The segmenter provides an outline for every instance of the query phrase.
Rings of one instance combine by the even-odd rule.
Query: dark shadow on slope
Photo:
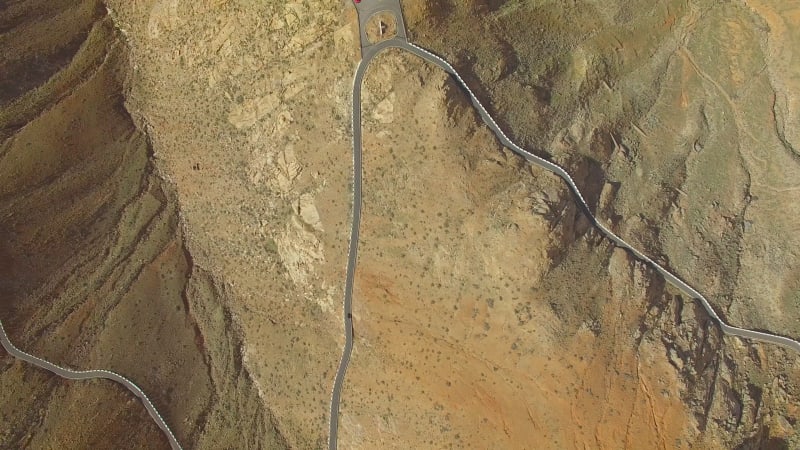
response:
[[[229,320],[216,324],[211,304],[223,308],[228,297],[217,289],[196,289],[206,277],[195,268],[179,227],[177,196],[172,187],[155,175],[149,138],[137,128],[125,107],[125,87],[129,64],[126,44],[99,2],[70,0],[65,8],[41,9],[42,1],[32,0],[2,5],[2,27],[26,27],[41,41],[11,59],[0,56],[0,95],[11,103],[0,109],[0,138],[12,137],[0,143],[0,299],[0,315],[14,345],[57,364],[83,369],[110,369],[130,378],[146,392],[186,449],[202,442],[211,448],[287,448],[273,415],[264,405],[241,360],[241,338]],[[20,404],[19,414],[4,410],[4,426],[15,433],[0,435],[0,448],[29,448],[33,439],[41,445],[93,448],[167,447],[167,440],[132,395],[113,382],[105,391],[85,391],[86,382],[64,382],[24,363],[0,365],[0,384],[13,388],[0,391],[0,404]],[[49,41],[47,23],[62,23],[73,38],[67,43]],[[76,412],[100,404],[104,412],[94,412],[89,421]],[[55,418],[72,413],[70,422]],[[1,40],[11,39],[13,28]],[[69,434],[70,443],[58,440]],[[2,352],[3,363],[12,361]],[[31,393],[18,399],[17,392]]]

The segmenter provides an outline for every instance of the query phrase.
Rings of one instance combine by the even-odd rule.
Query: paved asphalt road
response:
[[[77,371],[63,368],[49,362],[36,357],[19,349],[12,344],[7,335],[3,327],[2,322],[0,322],[0,343],[8,353],[37,367],[44,369],[64,378],[72,380],[86,380],[102,378],[111,380],[123,385],[130,391],[140,399],[150,415],[158,426],[164,433],[168,439],[173,450],[181,450],[181,446],[164,420],[155,407],[143,391],[134,383],[128,379],[114,372],[103,370],[99,370]]]
[[[688,296],[699,301],[710,315],[720,326],[723,332],[729,335],[779,345],[800,353],[800,342],[790,338],[769,333],[750,330],[731,326],[724,322],[704,296],[685,282],[643,253],[626,242],[597,220],[571,176],[561,167],[554,163],[537,156],[521,148],[506,136],[453,67],[443,59],[413,44],[403,42],[399,47],[406,49],[441,68],[455,77],[468,93],[473,104],[484,121],[496,135],[502,144],[529,161],[556,174],[566,182],[583,211],[593,224],[597,228],[616,245],[629,251],[634,255],[647,263],[669,282],[684,292]]]
[[[608,238],[618,246],[627,250],[650,265],[668,281],[687,295],[699,301],[725,334],[752,340],[780,345],[800,353],[800,343],[790,338],[769,333],[744,329],[729,325],[722,320],[704,296],[679,278],[620,238],[596,219],[570,175],[562,168],[521,148],[507,137],[454,68],[443,59],[422,48],[407,42],[399,0],[365,0],[357,6],[362,40],[362,59],[356,70],[354,78],[352,111],[353,143],[353,218],[346,275],[344,306],[345,345],[332,390],[330,412],[329,450],[336,450],[338,435],[338,414],[344,377],[351,357],[353,344],[352,295],[357,255],[362,199],[362,141],[361,118],[361,91],[363,79],[369,64],[376,55],[386,48],[397,48],[406,50],[441,68],[453,76],[466,91],[482,119],[496,135],[501,143],[529,161],[558,175],[567,183],[578,203],[595,226]],[[122,384],[139,398],[153,419],[166,435],[173,449],[182,449],[171,430],[147,396],[135,383],[116,373],[104,370],[75,371],[57,366],[18,349],[11,343],[0,321],[0,344],[13,356],[67,379],[80,380],[103,378]],[[395,38],[370,46],[366,39],[365,24],[371,15],[383,11],[392,11],[398,20],[398,34]]]
[[[779,345],[800,353],[800,342],[780,335],[734,327],[724,322],[704,296],[685,282],[646,255],[626,242],[597,220],[571,176],[561,167],[521,148],[504,133],[452,65],[440,57],[418,46],[407,42],[405,30],[402,26],[402,13],[397,0],[365,0],[358,6],[362,43],[362,59],[356,70],[354,78],[352,110],[353,152],[353,218],[346,275],[344,306],[345,345],[332,390],[330,413],[329,450],[337,450],[339,408],[342,386],[353,348],[352,296],[356,262],[362,202],[362,140],[361,117],[361,92],[363,79],[369,64],[376,55],[388,48],[399,48],[410,52],[439,67],[453,76],[469,95],[472,103],[482,119],[495,134],[501,143],[528,161],[556,174],[567,183],[578,204],[596,228],[616,245],[629,251],[636,257],[645,262],[686,295],[700,302],[709,315],[717,322],[724,333],[732,336]],[[373,45],[368,44],[364,30],[367,19],[376,12],[389,10],[398,17],[398,37]]]
[[[402,9],[398,0],[362,0],[362,3],[356,5],[359,20],[360,38],[362,46],[362,50],[375,46],[370,45],[366,35],[367,23],[370,18],[377,13],[382,12],[392,12],[397,22],[397,38],[406,42],[407,36],[402,13]],[[368,59],[362,53],[362,61]]]

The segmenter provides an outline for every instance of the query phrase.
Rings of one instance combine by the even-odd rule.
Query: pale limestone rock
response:
[[[271,170],[271,176],[268,182],[274,188],[285,195],[290,192],[292,184],[302,171],[302,166],[297,162],[292,145],[286,148],[279,154],[275,160]]]
[[[216,35],[209,45],[209,51],[212,55],[218,53],[223,46],[228,40],[235,29],[236,28],[236,24],[235,20],[229,20]]]
[[[321,34],[320,27],[315,24],[313,24],[303,28],[294,35],[289,42],[288,48],[292,51],[297,52],[309,47],[312,43],[317,42],[321,39]]]
[[[302,194],[295,204],[295,209],[300,218],[303,222],[317,231],[323,231],[323,228],[319,214],[314,202],[314,197],[310,194]]]
[[[151,9],[147,26],[147,34],[150,39],[159,39],[164,31],[170,31],[175,29],[180,25],[179,16],[179,0],[160,0]]]
[[[285,230],[276,238],[276,244],[281,261],[293,282],[299,285],[307,285],[315,271],[314,266],[324,260],[323,248],[321,243],[312,232],[307,231],[297,215],[291,215]]]
[[[278,113],[277,117],[275,121],[275,132],[278,134],[283,134],[287,130],[289,126],[293,121],[293,117],[287,109]]]
[[[394,114],[394,104],[396,96],[394,92],[391,92],[388,96],[378,103],[373,111],[372,116],[374,119],[380,123],[387,124],[393,122]]]
[[[259,120],[263,118],[273,111],[280,102],[279,97],[275,94],[269,94],[259,98],[245,100],[242,105],[238,105],[228,114],[228,121],[238,129],[248,128],[253,125]]]

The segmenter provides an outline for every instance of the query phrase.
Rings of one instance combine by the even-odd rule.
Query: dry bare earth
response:
[[[432,448],[499,445],[508,448],[653,447],[728,447],[744,442],[761,442],[775,436],[791,436],[794,408],[783,383],[797,377],[797,369],[778,368],[775,392],[764,395],[770,369],[784,360],[783,352],[767,347],[752,354],[735,339],[725,343],[700,308],[670,291],[657,276],[595,236],[556,177],[538,169],[532,172],[519,159],[500,149],[466,103],[461,91],[441,74],[406,55],[380,56],[368,72],[365,90],[365,158],[364,213],[354,304],[356,339],[354,355],[343,396],[341,443],[349,448]]]
[[[4,238],[0,247],[2,318],[14,342],[23,349],[61,365],[80,368],[106,367],[134,379],[152,398],[182,443],[189,447],[248,446],[285,446],[241,363],[240,342],[224,305],[226,294],[214,276],[195,266],[184,244],[174,189],[157,174],[147,137],[138,130],[124,106],[129,56],[124,40],[99,2],[52,2],[28,1],[5,5],[0,11],[3,49],[0,166],[0,229]],[[0,364],[0,448],[168,448],[166,440],[137,400],[123,388],[107,381],[67,382],[3,355]]]
[[[557,2],[409,2],[404,2],[413,38],[450,58],[486,100],[516,138],[531,148],[549,153],[572,172],[604,221],[614,224],[624,237],[662,260],[706,294],[732,323],[800,336],[800,312],[796,310],[798,252],[793,236],[785,235],[796,227],[797,197],[790,193],[797,181],[798,159],[786,132],[793,105],[792,72],[781,69],[796,56],[785,49],[799,40],[786,25],[796,18],[797,2],[663,4],[582,2],[575,7]],[[764,391],[789,400],[783,428],[791,429],[796,420],[797,358],[777,350],[779,372],[752,377],[747,382],[759,387],[770,381]],[[740,426],[723,425],[722,429],[743,432]],[[744,373],[749,364],[733,358]],[[739,437],[722,446],[735,446]],[[766,18],[773,24],[767,33]]]
[[[133,378],[152,396],[187,447],[319,447],[324,445],[330,387],[341,344],[340,306],[349,222],[351,161],[349,110],[354,51],[353,15],[336,2],[177,1],[111,1],[111,17],[94,2],[28,2],[2,9],[2,44],[40,65],[6,57],[1,63],[0,229],[8,239],[2,241],[2,317],[18,345],[64,365],[109,367]],[[394,56],[377,61],[368,78],[364,238],[355,302],[358,340],[343,404],[342,446],[442,448],[469,442],[568,447],[672,446],[756,448],[768,442],[796,446],[799,364],[780,350],[721,338],[696,306],[682,301],[649,272],[593,235],[556,178],[528,168],[498,148],[449,80],[413,59]],[[704,202],[697,177],[713,163],[683,162],[658,125],[695,127],[701,103],[710,124],[728,101],[713,92],[726,76],[699,64],[725,54],[717,49],[677,51],[679,38],[727,24],[754,14],[737,2],[693,14],[670,4],[669,13],[643,4],[637,10],[586,5],[563,12],[557,4],[452,3],[445,21],[434,3],[408,2],[407,15],[417,39],[451,58],[491,90],[483,92],[524,143],[551,150],[578,178],[607,218],[625,217],[622,232],[696,275],[692,282],[722,300],[730,273],[728,253],[689,265],[675,248],[700,250],[691,238],[681,238],[668,193],[673,186]],[[104,383],[65,383],[5,357],[1,361],[2,446],[148,447],[165,442],[142,409],[122,388]],[[771,61],[762,72],[776,88],[776,121],[751,133],[771,131],[791,144],[793,99],[778,81],[793,29],[787,21],[781,39],[759,41]],[[735,142],[721,123],[707,126],[700,151],[682,149],[697,161],[728,148],[712,142]],[[699,235],[713,248],[735,251],[746,226],[729,226],[723,240],[715,235],[725,220]],[[674,118],[669,95],[678,95],[676,66],[687,69],[687,119]],[[737,306],[727,310],[735,323],[791,327]],[[789,15],[751,4],[777,31]],[[731,193],[719,203],[732,212],[745,203]],[[761,239],[773,239],[758,219],[748,229]],[[714,215],[688,202],[683,217]],[[719,175],[741,194],[742,178]],[[473,8],[485,9],[487,22],[474,23]],[[99,414],[79,423],[74,412],[90,410]],[[68,36],[42,33],[51,24]],[[694,74],[690,57],[709,76]],[[743,175],[744,162],[725,169]]]

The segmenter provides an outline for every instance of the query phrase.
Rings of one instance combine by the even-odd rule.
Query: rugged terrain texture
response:
[[[280,447],[285,444],[242,364],[241,339],[225,305],[228,294],[213,275],[194,264],[185,244],[174,187],[163,181],[152,161],[149,140],[135,125],[124,104],[129,63],[128,46],[99,2],[26,1],[0,7],[0,40],[3,51],[0,120],[0,194],[0,314],[13,341],[23,349],[61,365],[78,368],[108,368],[133,379],[147,392],[184,444],[205,447]],[[0,448],[167,448],[167,442],[138,401],[128,391],[110,382],[67,382],[3,355],[0,364]]]
[[[490,448],[760,448],[767,444],[790,449],[796,439],[798,365],[796,356],[768,346],[752,346],[722,336],[700,306],[678,295],[656,274],[598,236],[577,209],[563,183],[553,175],[531,167],[499,146],[451,80],[413,57],[394,53],[380,57],[368,73],[365,97],[365,198],[355,296],[356,343],[342,408],[341,444],[348,448]]]
[[[565,164],[573,173],[586,175],[581,185],[605,221],[617,224],[620,232],[667,263],[692,284],[700,287],[733,323],[800,336],[800,241],[798,235],[800,172],[797,131],[800,54],[793,50],[800,42],[800,1],[742,1],[725,2],[576,2],[537,1],[405,2],[413,39],[448,57],[466,73],[518,141]],[[479,28],[481,39],[469,39]]]
[[[344,11],[340,2],[281,4],[258,2],[86,2],[64,1],[57,5],[25,1],[4,9],[4,43],[21,51],[3,61],[3,110],[4,228],[12,238],[4,244],[4,319],[20,347],[63,364],[111,368],[138,381],[166,413],[181,442],[197,447],[320,447],[324,444],[331,379],[340,354],[342,277],[349,224],[351,163],[349,101],[356,52],[353,9]],[[30,435],[51,436],[34,422],[13,414],[15,422],[5,427],[13,444]],[[61,410],[58,402],[45,399],[29,411]],[[72,30],[74,37],[48,33],[49,28]],[[136,443],[161,441],[156,432]]]
[[[792,50],[800,41],[796,30],[799,2],[598,3],[594,2],[408,2],[404,2],[412,39],[451,59],[518,142],[567,166],[603,221],[706,293],[726,319],[738,325],[800,336],[797,222],[800,163],[789,125],[797,116],[797,74],[786,66],[799,63]],[[717,362],[686,379],[685,403],[729,395],[739,399],[727,408],[697,414],[696,428],[719,446],[752,445],[769,429],[791,434],[797,419],[797,356],[759,346],[746,346],[751,354],[767,351],[770,369],[758,376],[750,371],[764,363],[730,355],[734,342],[717,349],[714,359],[739,372],[738,381],[720,382]],[[687,376],[685,363],[673,361],[676,354],[695,362],[707,357],[680,347],[702,335],[692,325],[682,327],[694,336],[688,340],[662,335],[664,350],[681,376]],[[783,426],[736,420],[734,425],[724,423],[753,398],[762,407],[777,399],[774,413],[767,408],[759,413]],[[592,316],[592,308],[578,308],[563,295],[548,309],[573,321],[582,313]],[[569,252],[552,263],[544,282],[552,293],[563,283],[552,284],[571,257]],[[563,272],[574,281],[591,271],[614,272],[611,262]],[[665,312],[677,306],[665,300],[659,309]],[[645,275],[648,284],[658,281]]]
[[[353,70],[356,56],[353,27],[339,1],[296,3],[229,1],[205,2],[115,2],[110,3],[116,22],[128,38],[134,61],[129,107],[143,122],[153,142],[155,163],[176,186],[194,263],[218,275],[231,295],[230,314],[243,333],[243,359],[258,388],[259,396],[273,410],[288,443],[295,448],[319,448],[325,445],[332,378],[342,350],[341,307],[350,212],[352,164],[349,115]]]
[[[187,448],[320,448],[325,446],[331,383],[342,345],[341,304],[351,210],[350,92],[357,53],[353,8],[338,0],[271,2],[243,0],[25,1],[0,6],[0,44],[11,51],[0,55],[0,233],[0,315],[19,347],[66,366],[111,368],[133,379],[152,397]],[[340,448],[798,448],[800,359],[782,350],[723,337],[699,306],[677,294],[656,275],[594,233],[559,178],[530,167],[499,146],[450,79],[414,57],[391,51],[372,62],[364,91],[364,216],[354,304],[356,344],[343,395]],[[603,219],[707,294],[732,323],[800,336],[796,198],[798,159],[795,2],[585,2],[479,1],[404,1],[413,39],[453,61],[519,143],[566,165]],[[65,382],[2,355],[0,359],[0,447],[153,447],[167,443],[133,396],[114,384]]]

